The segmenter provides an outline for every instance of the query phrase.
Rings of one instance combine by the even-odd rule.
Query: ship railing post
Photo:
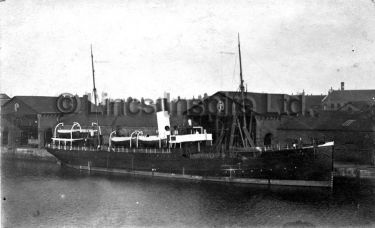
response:
[[[333,144],[331,151],[331,159],[332,157],[331,161],[332,159],[331,168],[331,187],[330,185],[331,189],[331,192],[333,192],[333,188],[334,172],[334,146]]]

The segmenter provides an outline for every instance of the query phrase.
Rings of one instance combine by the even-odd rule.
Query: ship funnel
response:
[[[158,129],[158,133],[160,138],[167,138],[168,135],[170,135],[170,119],[168,102],[166,98],[162,99],[158,99],[156,103],[157,119]]]
[[[165,111],[169,112],[169,107],[167,98],[159,98],[158,100],[157,98],[156,105],[156,110],[157,112],[161,111]]]

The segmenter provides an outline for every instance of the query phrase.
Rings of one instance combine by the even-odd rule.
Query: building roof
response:
[[[12,101],[17,100],[22,102],[38,113],[59,113],[59,112],[56,105],[57,97],[41,96],[14,96],[14,97],[4,104],[2,105],[5,106]]]
[[[356,111],[364,111],[369,110],[371,106],[370,102],[364,101],[352,101],[354,102],[349,102],[345,104],[341,107],[338,110],[338,111],[345,110],[350,107]]]
[[[241,92],[239,91],[219,91],[210,96],[213,96],[217,94],[221,94],[230,98],[240,97],[241,96]],[[244,92],[245,97],[247,95],[269,95],[267,94],[272,95],[285,95],[287,94],[273,93],[265,93],[249,92]]]
[[[60,122],[64,122],[64,124],[72,124],[73,122],[77,122],[83,126],[90,126],[92,122],[99,122],[99,126],[110,126],[114,127],[118,126],[131,127],[157,127],[157,123],[156,114],[152,114],[148,115],[147,114],[141,115],[124,115],[118,116],[97,114],[99,115],[91,114],[88,115],[84,114],[68,114],[61,117]]]
[[[310,108],[315,109],[321,109],[322,100],[325,98],[325,95],[306,95],[305,98],[305,108],[308,109]]]
[[[6,94],[4,93],[0,93],[0,99],[10,99],[10,97]]]
[[[3,93],[1,93],[0,96],[0,105],[1,106],[4,104],[9,100],[10,100],[10,97],[7,95]],[[0,111],[1,109],[1,107],[0,107]]]
[[[226,98],[230,100],[237,105],[238,108],[241,108],[243,103],[239,102],[241,97],[241,92],[237,91],[219,91],[217,92],[204,98],[184,112],[184,114],[190,113],[189,112],[189,111],[194,109],[209,101],[213,97],[218,96]],[[252,109],[251,105],[247,103],[245,106],[246,111],[250,113],[250,111],[254,114],[260,114],[253,109]],[[257,93],[245,92],[244,95],[246,97],[249,95],[265,95],[268,93]]]
[[[341,101],[345,102],[346,101],[369,101],[367,102],[375,101],[375,90],[334,90],[328,94],[323,100],[323,102],[329,101],[330,100]]]
[[[305,130],[328,131],[360,131],[368,131],[375,132],[375,118],[371,118],[367,115],[349,113],[337,112],[329,112],[320,112],[319,117],[303,117],[305,116],[297,117],[286,117],[281,124],[278,129],[281,130]]]

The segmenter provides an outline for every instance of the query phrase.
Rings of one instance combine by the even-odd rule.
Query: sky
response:
[[[168,0],[7,0],[0,2],[0,61],[0,92],[10,96],[23,95],[55,96],[65,92],[82,95],[93,90],[90,49],[93,45],[95,76],[98,93],[107,92],[111,98],[141,97],[154,99],[168,92],[174,97],[179,96],[189,98],[224,90],[236,91],[239,87],[238,34],[240,34],[243,75],[248,92],[257,92],[295,94],[303,91],[307,94],[326,94],[331,87],[338,90],[341,81],[345,82],[345,89],[375,89],[375,3],[371,0],[251,0],[198,0],[192,1]]]

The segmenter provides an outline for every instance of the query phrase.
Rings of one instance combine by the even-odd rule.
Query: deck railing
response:
[[[117,147],[113,147],[109,149],[109,147],[105,145],[99,148],[83,146],[73,146],[61,145],[47,144],[47,148],[63,150],[72,151],[107,151],[119,153],[136,153],[138,152],[151,154],[154,153],[171,153],[171,149],[169,148],[135,148]]]

